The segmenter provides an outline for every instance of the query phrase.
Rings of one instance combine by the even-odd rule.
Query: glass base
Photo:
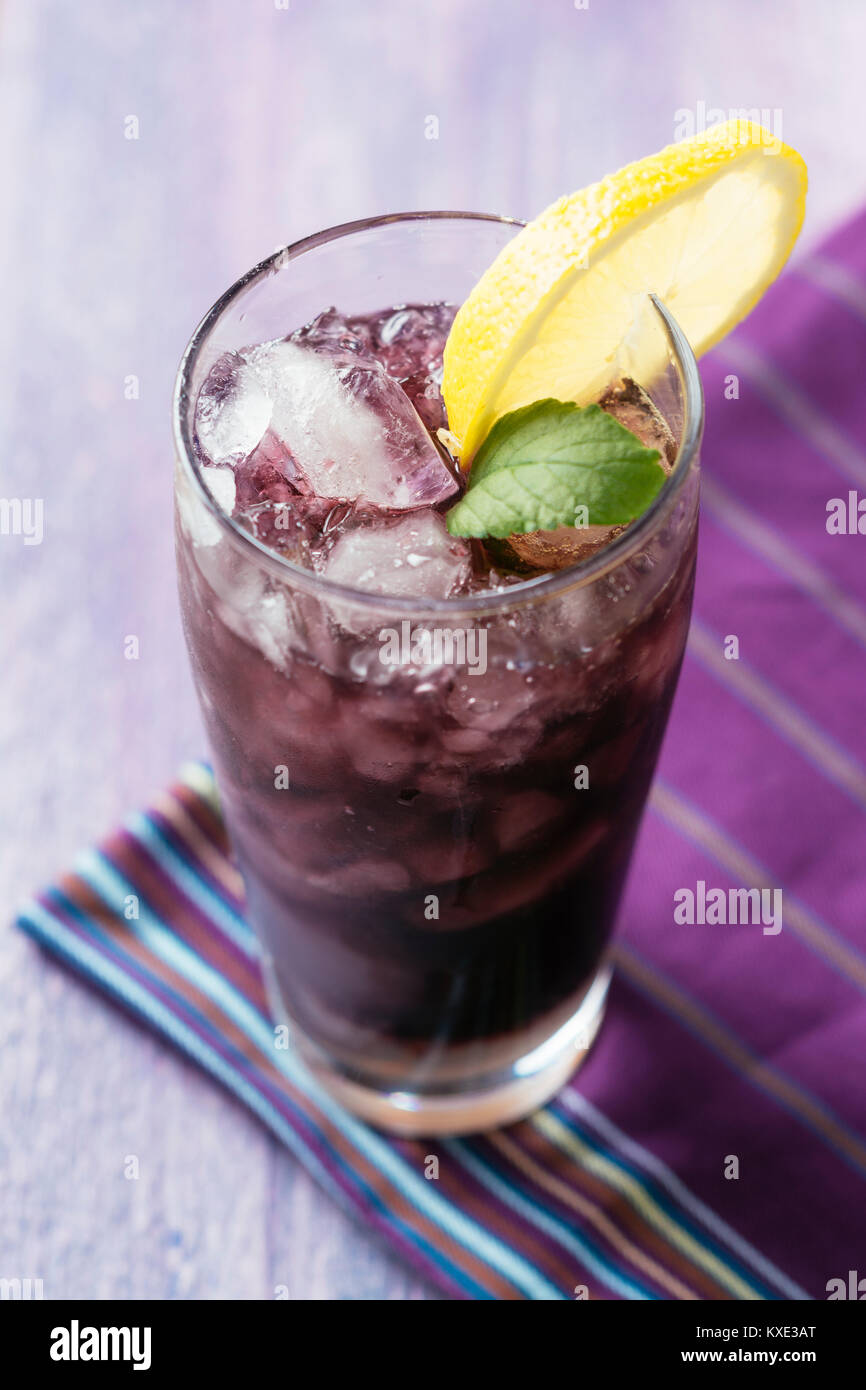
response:
[[[612,971],[606,963],[598,971],[575,1013],[544,1040],[503,1070],[473,1077],[465,1075],[440,1090],[400,1088],[376,1085],[327,1054],[300,1031],[294,1022],[288,1021],[293,1050],[320,1083],[345,1108],[377,1128],[405,1137],[474,1134],[514,1123],[545,1104],[565,1083],[586,1058],[603,1020]],[[272,971],[266,970],[269,993],[276,1017],[285,1022],[285,1010],[279,1007]]]

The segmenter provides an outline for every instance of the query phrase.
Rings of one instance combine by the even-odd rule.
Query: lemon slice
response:
[[[785,264],[804,217],[807,176],[803,158],[760,126],[736,119],[663,149],[552,205],[506,245],[464,302],[454,321],[445,347],[443,390],[450,428],[466,465],[496,420],[506,413],[546,396],[583,403],[597,398],[609,383],[623,344],[631,337],[632,371],[649,373],[658,368],[658,342],[640,358],[641,334],[636,327],[652,291],[668,306],[698,356],[712,346],[748,313]]]

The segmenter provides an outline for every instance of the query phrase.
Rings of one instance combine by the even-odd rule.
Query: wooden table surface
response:
[[[0,535],[3,649],[0,695],[0,884],[5,923],[18,901],[204,747],[176,615],[171,534],[170,390],[177,361],[191,329],[215,297],[246,268],[278,245],[330,224],[388,210],[449,206],[530,216],[557,196],[672,140],[681,109],[758,107],[782,112],[783,134],[811,162],[812,188],[806,246],[866,196],[861,137],[866,8],[858,3],[638,0],[426,0],[186,0],[7,0],[0,12],[0,261],[5,289],[0,344],[0,496],[44,499],[45,533],[41,546]],[[295,1299],[411,1299],[436,1295],[330,1204],[275,1140],[230,1097],[7,928],[0,932],[0,1277],[42,1278],[46,1298],[269,1298],[281,1283]],[[124,659],[124,637],[139,638],[140,660]],[[125,1157],[137,1155],[139,1180],[124,1178]]]

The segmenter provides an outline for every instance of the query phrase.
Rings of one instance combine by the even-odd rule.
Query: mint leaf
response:
[[[614,525],[630,522],[646,510],[663,485],[666,475],[659,463],[659,450],[645,447],[635,435],[597,405],[582,407],[550,398],[538,401],[502,416],[492,428],[473,460],[466,493],[446,514],[449,533],[463,537],[503,537],[575,524],[580,506],[587,509],[580,522],[587,525]]]

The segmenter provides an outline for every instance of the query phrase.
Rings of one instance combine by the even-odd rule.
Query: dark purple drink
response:
[[[230,832],[246,885],[249,915],[265,948],[276,1008],[290,1019],[297,1048],[330,1088],[370,1119],[408,1131],[481,1129],[524,1112],[573,1070],[598,1024],[606,985],[605,952],[676,685],[690,613],[695,549],[695,499],[681,500],[631,550],[621,551],[624,528],[544,534],[487,544],[449,536],[442,518],[465,484],[450,454],[440,387],[443,346],[454,310],[442,303],[348,317],[329,309],[286,338],[218,355],[200,386],[193,417],[200,475],[236,530],[218,521],[185,477],[178,482],[178,553],[184,625]],[[678,442],[648,395],[627,380],[615,384],[601,403],[673,463]]]

